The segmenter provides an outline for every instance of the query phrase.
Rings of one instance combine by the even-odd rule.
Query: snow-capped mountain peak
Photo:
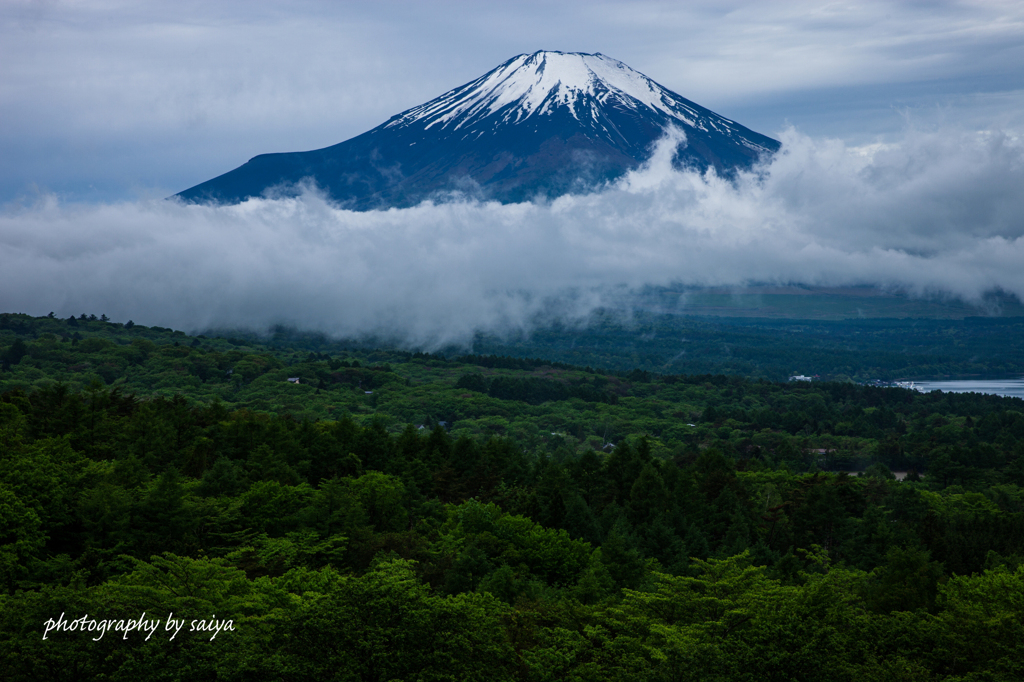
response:
[[[514,57],[478,79],[397,116],[387,123],[386,127],[401,127],[419,123],[425,130],[437,127],[446,131],[460,130],[478,132],[483,122],[492,130],[496,124],[520,124],[535,116],[550,116],[565,112],[578,121],[613,135],[613,127],[601,120],[607,107],[666,118],[688,127],[704,130],[713,129],[728,135],[740,127],[734,122],[711,113],[678,96],[622,62],[599,53],[591,54],[571,52],[540,51]]]
[[[256,156],[240,168],[181,192],[180,198],[190,201],[239,201],[273,190],[274,196],[298,191],[311,181],[342,205],[360,209],[405,206],[469,189],[475,195],[510,202],[597,188],[649,159],[656,142],[673,126],[685,132],[685,144],[676,148],[673,161],[677,167],[708,169],[727,175],[778,149],[778,143],[678,95],[621,62],[601,54],[543,51],[515,56],[479,78],[399,114],[374,129],[333,146],[311,151]]]

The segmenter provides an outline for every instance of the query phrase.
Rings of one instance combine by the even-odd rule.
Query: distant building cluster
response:
[[[800,381],[811,382],[813,379],[813,377],[802,375],[795,375],[789,377],[789,381]]]
[[[912,381],[904,380],[889,381],[881,380],[872,380],[863,383],[865,384],[862,385],[878,387],[896,387],[917,390],[923,390]]]

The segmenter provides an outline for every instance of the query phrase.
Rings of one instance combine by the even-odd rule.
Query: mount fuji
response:
[[[592,190],[642,164],[652,154],[655,142],[672,126],[684,132],[686,141],[675,150],[674,165],[705,170],[712,168],[726,177],[777,151],[779,143],[683,98],[617,60],[598,54],[543,51],[516,56],[475,80],[395,116],[374,129],[336,145],[312,151],[258,155],[236,169],[179,193],[178,198],[193,203],[236,203],[259,196],[296,196],[305,184],[313,184],[344,209],[365,210],[411,206],[427,199],[442,200],[455,194],[506,203]]]

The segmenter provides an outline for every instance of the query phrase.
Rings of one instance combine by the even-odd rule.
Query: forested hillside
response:
[[[336,349],[331,353],[86,319],[64,320],[3,314],[0,325],[0,670],[2,679],[679,680],[1017,680],[1024,675],[1024,400],[875,388],[846,383],[783,384],[718,375],[658,375],[639,370],[613,373],[541,360]],[[96,633],[45,629],[59,618],[136,619],[232,621],[219,632]]]
[[[540,328],[521,338],[477,337],[473,348],[487,354],[539,356],[553,360],[627,371],[637,368],[664,374],[724,374],[784,381],[791,374],[819,375],[830,380],[865,382],[882,380],[1024,375],[1024,317],[969,317],[962,319],[853,319],[835,320],[702,317],[637,312],[626,318],[605,313],[584,328],[558,327]]]

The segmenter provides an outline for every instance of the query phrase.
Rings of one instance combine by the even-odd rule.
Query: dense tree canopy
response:
[[[716,375],[615,374],[541,361],[351,350],[329,354],[92,320],[7,317],[0,352],[10,365],[0,380],[0,677],[13,680],[64,679],[812,680],[1021,679],[1024,577],[1024,405],[1021,400],[975,395],[932,394],[843,383],[782,384]],[[232,624],[230,629],[126,634],[55,631],[43,639],[48,619],[134,619],[143,614]]]

